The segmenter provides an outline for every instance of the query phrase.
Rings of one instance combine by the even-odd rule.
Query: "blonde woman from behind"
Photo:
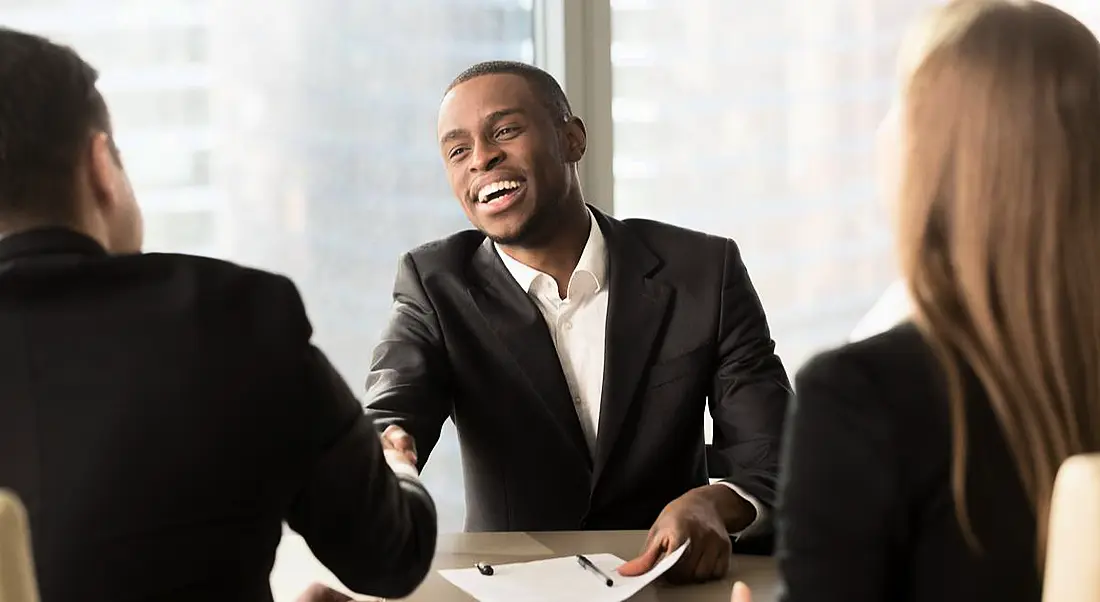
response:
[[[813,358],[796,378],[797,400],[788,419],[777,517],[782,599],[789,602],[911,602],[1040,601],[1051,490],[1059,467],[1070,456],[1100,450],[1100,44],[1083,24],[1047,4],[1024,0],[957,0],[933,9],[909,39],[902,56],[898,114],[901,145],[896,213],[898,251],[913,310],[912,321]],[[739,586],[734,599],[743,602],[747,593]]]

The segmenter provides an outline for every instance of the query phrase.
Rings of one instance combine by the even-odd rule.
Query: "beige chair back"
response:
[[[1043,602],[1100,602],[1100,454],[1085,454],[1069,458],[1063,464],[1057,476],[1052,498],[1045,570]]]
[[[26,512],[18,497],[8,490],[0,489],[0,602],[38,602],[39,598],[33,564],[30,535]]]

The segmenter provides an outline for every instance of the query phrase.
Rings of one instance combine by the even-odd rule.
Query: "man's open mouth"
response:
[[[504,180],[485,185],[478,193],[478,199],[479,203],[489,203],[495,200],[499,199],[520,188],[523,182],[512,180]]]

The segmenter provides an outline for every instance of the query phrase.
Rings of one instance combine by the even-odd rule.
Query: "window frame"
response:
[[[611,0],[532,0],[532,11],[534,18],[534,64],[550,73],[561,83],[574,111],[585,123],[588,135],[586,154],[580,166],[581,184],[588,202],[608,214],[614,214],[613,133],[612,98],[611,25]]]

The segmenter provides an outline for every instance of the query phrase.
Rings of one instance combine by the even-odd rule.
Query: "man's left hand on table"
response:
[[[374,601],[381,602],[381,600],[376,598],[353,598],[345,594],[320,583],[315,582],[299,595],[295,602],[370,602]]]
[[[617,571],[624,576],[636,576],[646,573],[656,565],[662,557],[676,550],[685,542],[690,541],[688,548],[677,564],[665,574],[670,583],[687,583],[721,579],[727,574],[732,556],[729,532],[737,532],[751,524],[757,513],[753,505],[725,485],[715,484],[691,490],[667,505],[650,530],[643,552],[636,558],[625,563]]]

